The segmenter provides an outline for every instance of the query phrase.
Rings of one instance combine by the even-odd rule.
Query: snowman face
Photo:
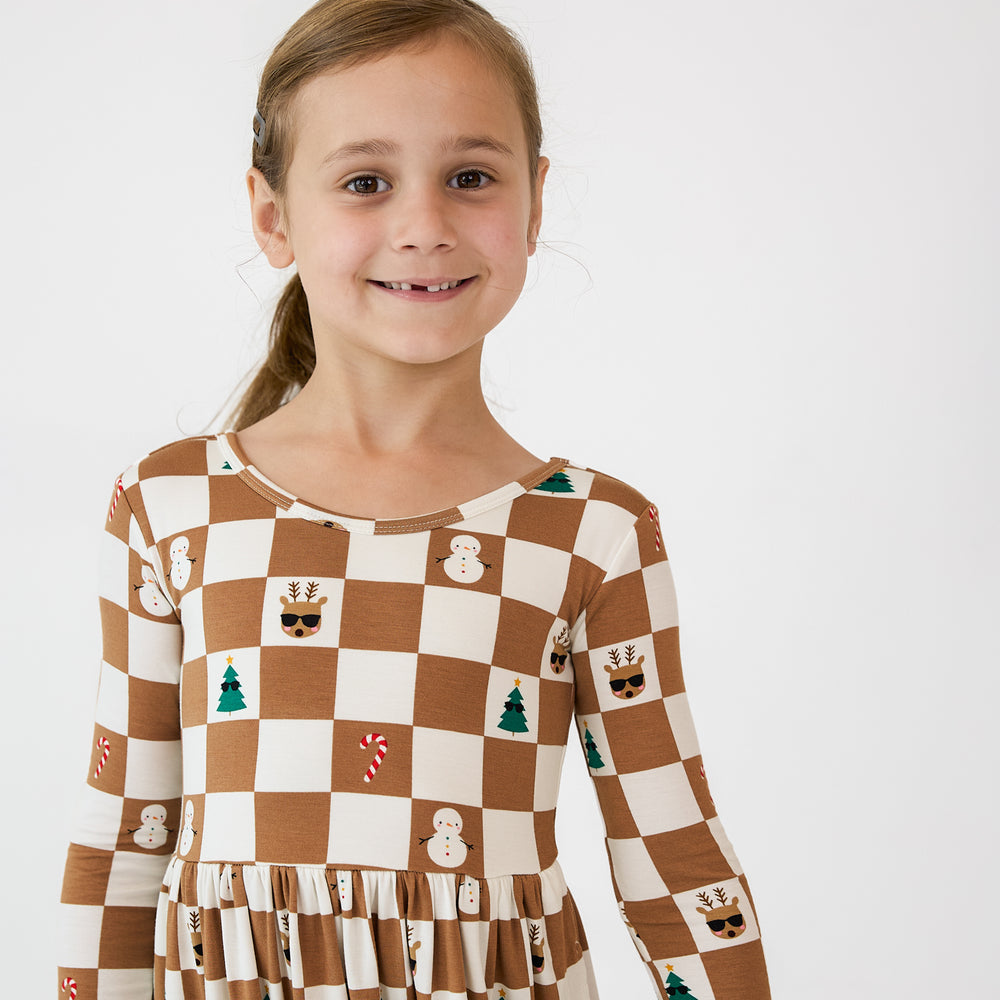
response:
[[[163,823],[166,819],[166,809],[161,805],[158,804],[145,807],[141,814],[141,821],[144,826],[156,823]]]
[[[180,536],[172,542],[170,549],[170,559],[175,562],[183,559],[186,555],[189,548],[189,542],[186,536]]]
[[[449,808],[441,808],[434,814],[433,823],[436,830],[443,832],[458,833],[462,830],[462,818],[456,810]]]
[[[451,542],[451,550],[456,556],[463,557],[477,557],[481,549],[480,542],[474,536],[466,535],[460,535],[454,537]]]
[[[189,826],[193,824],[194,816],[194,808],[192,800],[187,800],[185,805],[184,820],[185,824]]]

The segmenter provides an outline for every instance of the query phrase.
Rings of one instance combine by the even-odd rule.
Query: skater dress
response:
[[[553,458],[518,481],[446,510],[409,518],[379,520],[325,511],[289,494],[251,465],[234,433],[187,438],[153,452],[127,469],[115,484],[105,529],[99,582],[103,645],[92,756],[68,851],[60,907],[59,996],[87,1000],[206,998],[333,1000],[597,1000],[585,931],[558,864],[554,830],[560,771],[572,726],[597,791],[619,911],[660,996],[692,1000],[760,1000],[768,996],[764,958],[749,888],[709,795],[681,676],[676,603],[656,507],[634,487],[563,458]]]

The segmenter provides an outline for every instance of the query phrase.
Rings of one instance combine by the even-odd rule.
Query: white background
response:
[[[994,997],[997,818],[997,450],[1000,8],[993,0],[708,0],[699,4],[528,0],[491,7],[526,33],[539,70],[551,160],[542,249],[516,311],[487,339],[487,389],[512,434],[538,455],[562,455],[630,481],[658,503],[680,600],[682,654],[713,794],[754,889],[776,998],[948,996]],[[51,925],[64,861],[70,808],[87,766],[99,646],[94,558],[113,481],[123,467],[150,448],[205,428],[259,352],[278,279],[255,254],[244,189],[257,77],[270,48],[307,5],[299,0],[52,3],[5,5],[2,17],[3,520],[6,721],[3,725],[6,985],[21,996],[52,995]],[[619,921],[604,858],[601,821],[580,755],[570,748],[560,816],[562,863],[581,908],[605,1000],[652,997],[652,988]]]

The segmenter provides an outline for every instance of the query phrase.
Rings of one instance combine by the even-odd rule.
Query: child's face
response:
[[[506,84],[483,69],[476,55],[458,41],[446,38],[425,51],[398,51],[376,61],[315,78],[301,88],[295,108],[296,143],[289,171],[284,209],[285,232],[271,235],[269,258],[278,267],[295,260],[308,298],[320,364],[326,355],[358,360],[367,352],[410,363],[442,361],[475,347],[512,307],[522,288],[540,218],[541,189],[547,162],[541,159],[533,195],[522,116]],[[458,287],[434,291],[388,287],[390,283],[426,286],[458,281]]]

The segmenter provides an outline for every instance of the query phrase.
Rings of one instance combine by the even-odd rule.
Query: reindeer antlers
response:
[[[310,581],[307,586],[305,598],[307,602],[311,601],[315,596],[318,589],[318,585],[315,581]]]
[[[289,593],[292,601],[298,601],[299,593],[299,585],[298,581],[291,581],[289,584]]]
[[[635,650],[635,645],[634,644],[630,645],[626,645],[625,648],[626,660],[627,664],[632,664]]]
[[[191,931],[197,933],[200,926],[200,917],[198,911],[193,911],[189,914],[188,923]]]
[[[727,902],[727,896],[723,887],[716,887],[713,891],[718,902],[724,907]],[[707,892],[703,891],[696,894],[697,898],[703,902],[710,909],[715,905]]]
[[[617,647],[611,649],[609,655],[616,667],[621,667],[621,662],[619,652]]]

